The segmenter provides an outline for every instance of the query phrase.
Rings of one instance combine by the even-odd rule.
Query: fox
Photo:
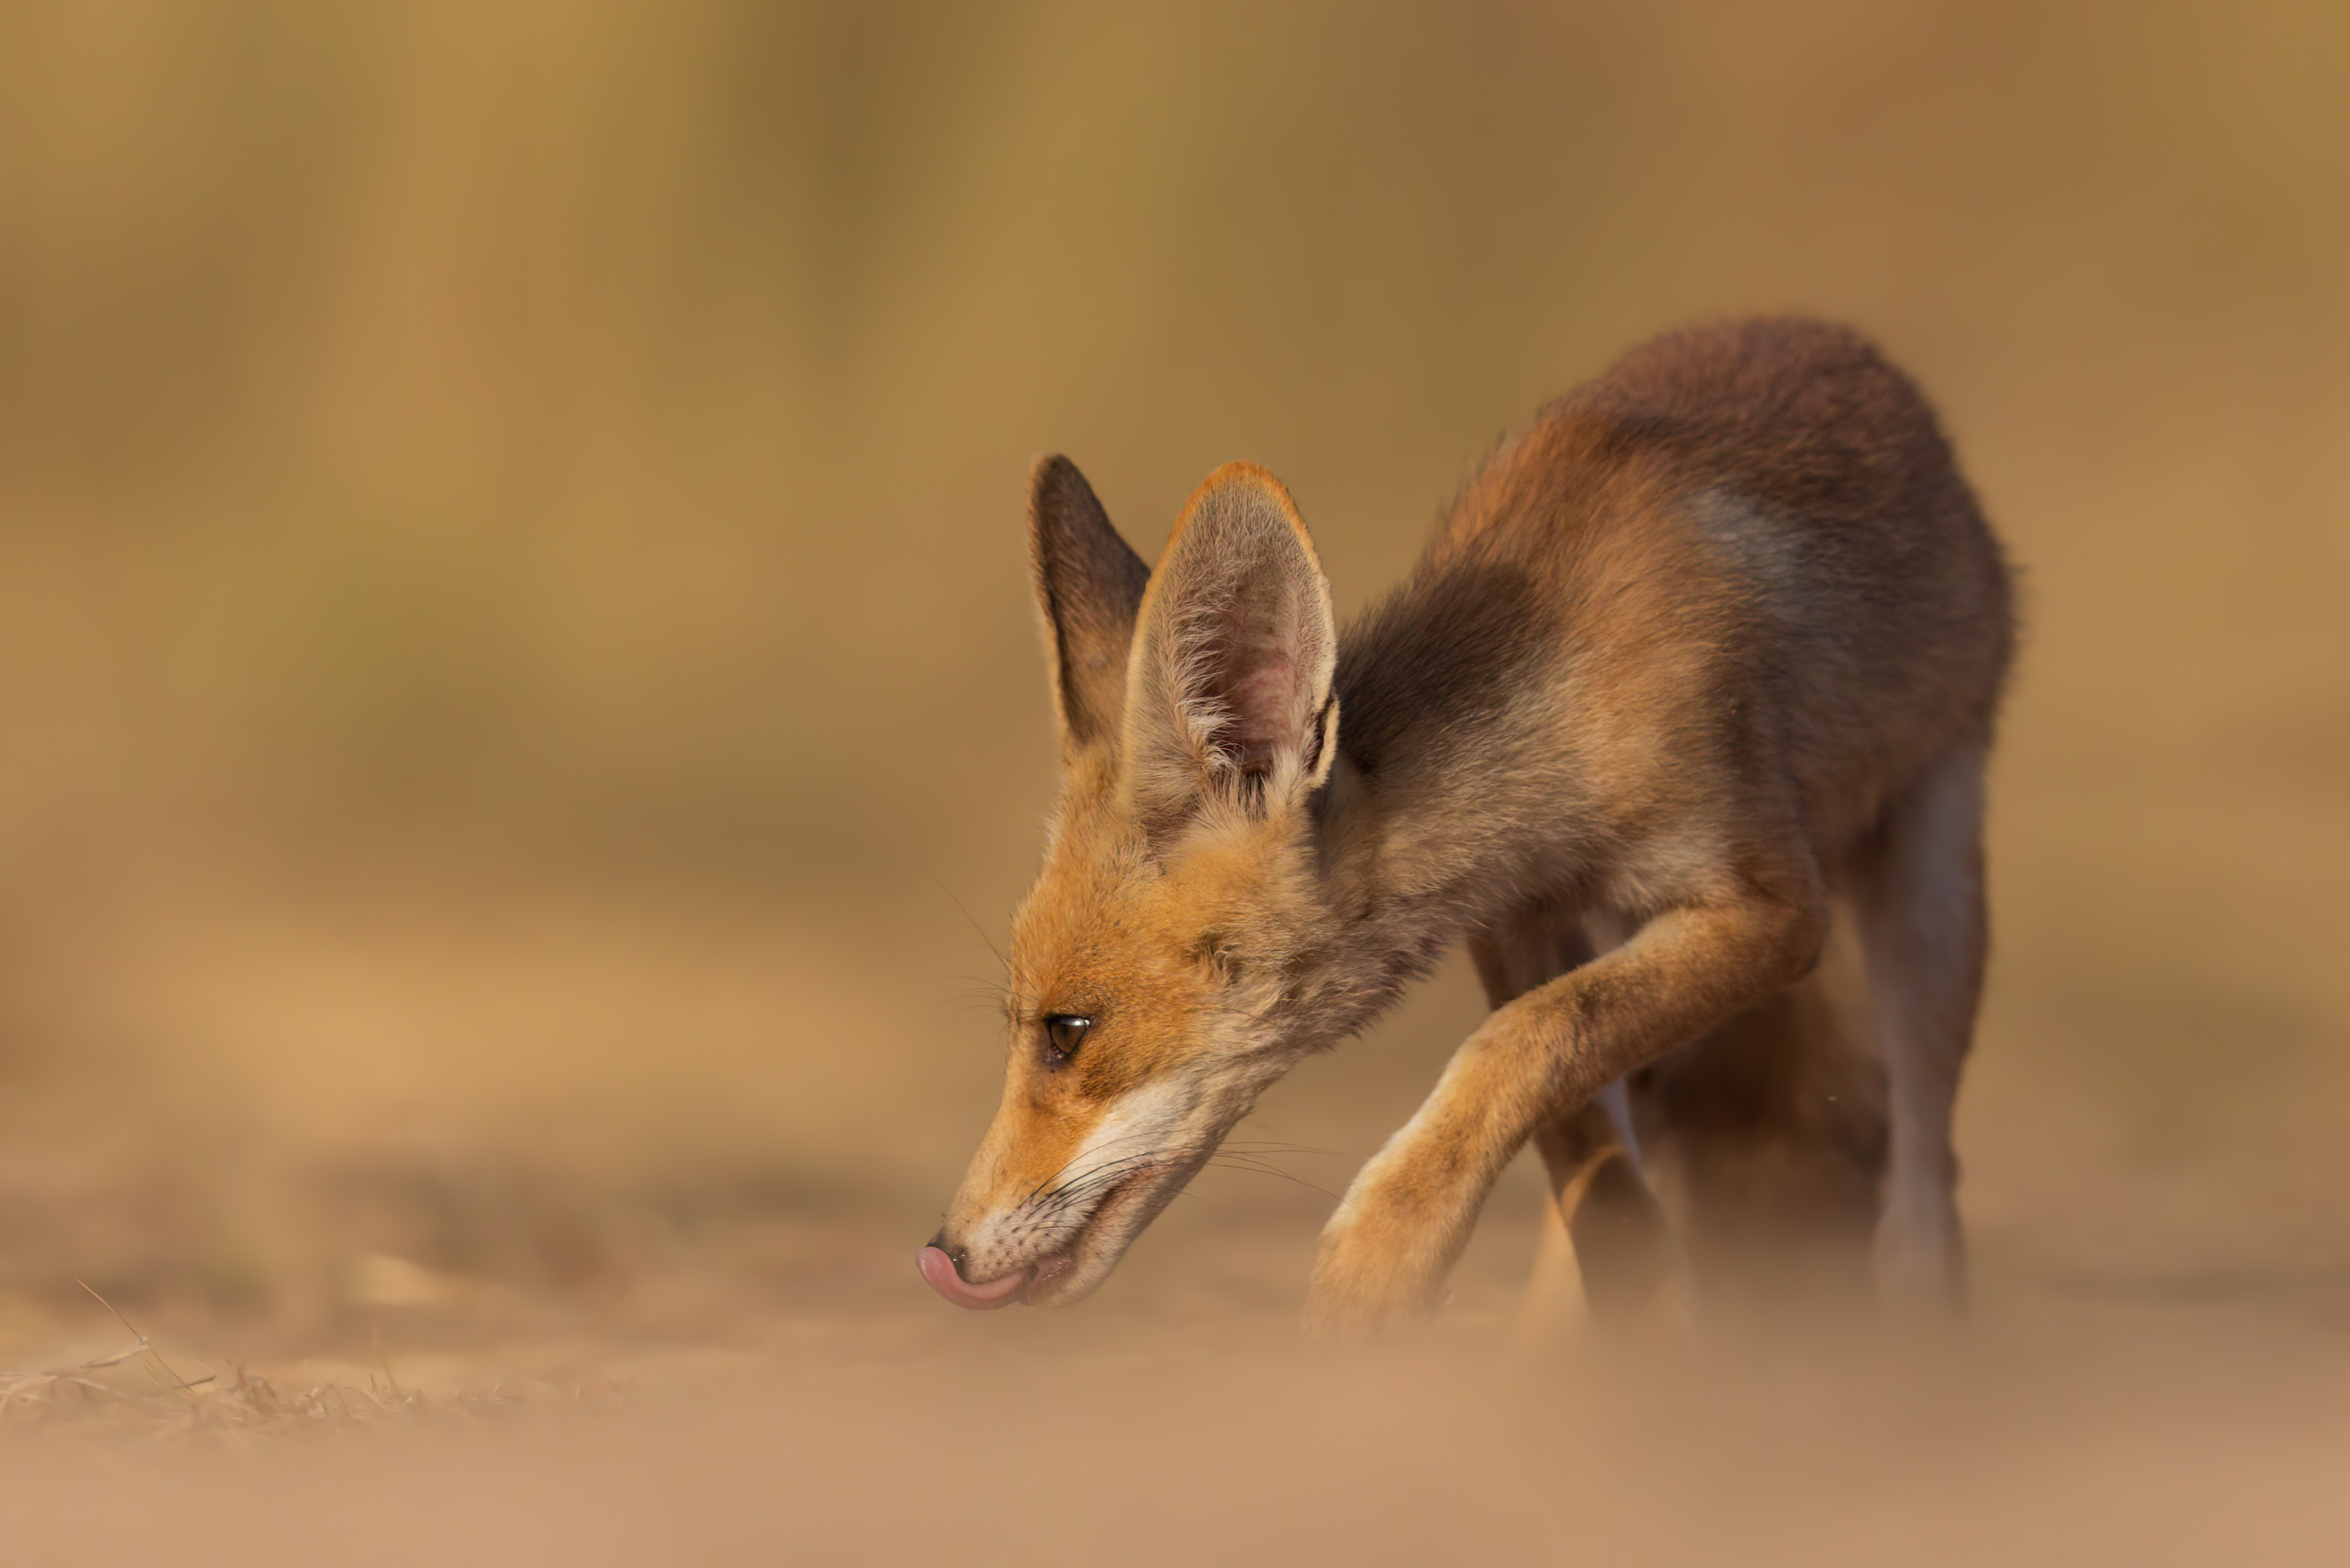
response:
[[[1490,1005],[1413,1116],[1359,1169],[1317,1241],[1304,1327],[1317,1341],[1376,1340],[1427,1323],[1501,1171],[1532,1142],[1550,1186],[1542,1250],[1603,1316],[1780,1253],[1846,1259],[1870,1297],[1940,1314],[1967,1292],[1951,1123],[1986,966],[1985,771],[2017,633],[2007,559],[1922,392],[1856,329],[1805,317],[1721,319],[1664,332],[1535,414],[1466,480],[1404,583],[1340,632],[1314,544],[1289,491],[1263,467],[1229,462],[1191,493],[1154,566],[1126,545],[1077,467],[1055,454],[1032,465],[1027,534],[1062,764],[1039,877],[1012,919],[1003,1099],[918,1268],[936,1293],[962,1308],[1071,1305],[1090,1294],[1269,1087],[1302,1060],[1362,1033],[1448,953],[1465,946]]]

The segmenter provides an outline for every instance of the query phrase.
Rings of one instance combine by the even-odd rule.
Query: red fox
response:
[[[1747,319],[1666,333],[1540,413],[1468,480],[1408,581],[1341,635],[1312,542],[1287,491],[1260,467],[1227,464],[1191,496],[1155,569],[1124,544],[1076,467],[1048,455],[1031,472],[1030,539],[1064,769],[1039,879],[1015,916],[1010,962],[1010,1052],[1002,1103],[920,1271],[957,1305],[1069,1304],[1089,1294],[1270,1085],[1299,1061],[1362,1030],[1453,945],[1465,942],[1492,1005],[1417,1113],[1359,1172],[1319,1240],[1306,1328],[1326,1340],[1376,1336],[1433,1314],[1492,1183],[1530,1138],[1548,1168],[1555,1244],[1570,1245],[1595,1311],[1688,1273],[1702,1303],[1710,1259],[1814,1236],[1844,1241],[1891,1297],[1955,1303],[1964,1288],[1950,1119],[1984,968],[1983,775],[2013,638],[2010,574],[1931,410],[1910,381],[1851,329],[1803,319]],[[1832,928],[1847,929],[1866,969],[1865,1007],[1826,984],[1819,964]]]

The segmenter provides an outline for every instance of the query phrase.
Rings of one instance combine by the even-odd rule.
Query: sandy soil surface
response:
[[[1513,1347],[1502,1281],[1472,1276],[1445,1324],[1424,1343],[1366,1355],[1302,1355],[1287,1343],[1293,1237],[1195,1234],[1156,1251],[1114,1296],[1071,1314],[962,1316],[917,1293],[904,1238],[846,1224],[808,1238],[798,1267],[822,1278],[788,1309],[742,1310],[665,1339],[552,1313],[496,1344],[438,1349],[409,1321],[402,1348],[261,1362],[241,1369],[180,1345],[163,1346],[172,1375],[231,1379],[179,1392],[156,1364],[91,1376],[131,1397],[59,1388],[47,1415],[14,1410],[4,1443],[10,1559],[16,1562],[420,1563],[1421,1562],[1604,1559],[1641,1563],[2338,1563],[2350,1451],[2350,1289],[2320,1297],[2276,1281],[2185,1292],[2146,1281],[2097,1287],[1991,1273],[1972,1328],[1956,1340],[1908,1340],[1863,1324],[1771,1345],[1668,1337]]]
[[[851,956],[870,933],[820,934],[727,910],[533,903],[463,927],[397,919],[384,898],[193,928],[172,910],[119,945],[118,1043],[148,1011],[203,1047],[203,1080],[122,1044],[137,1073],[27,1079],[11,1111],[0,1479],[11,1562],[416,1563],[1418,1562],[1584,1556],[1652,1563],[2336,1562],[2349,1534],[2339,1488],[2350,1453],[2350,1282],[2321,1191],[2332,1155],[2231,1142],[2201,1162],[2157,1159],[2029,1047],[2063,1018],[2009,1003],[1989,1027],[1964,1120],[1979,1301],[1962,1333],[1922,1335],[1823,1308],[1765,1334],[1733,1324],[1523,1341],[1514,1329],[1540,1193],[1523,1165],[1496,1195],[1444,1318],[1423,1341],[1370,1354],[1306,1355],[1293,1332],[1315,1231],[1352,1166],[1406,1110],[1476,1004],[1464,976],[1448,971],[1378,1036],[1300,1071],[1247,1127],[1295,1179],[1214,1169],[1152,1230],[1099,1297],[1068,1313],[957,1314],[920,1284],[911,1260],[988,1107],[989,1053],[955,1064],[920,1044]],[[743,1040],[827,1040],[861,1018],[895,1048],[827,1069],[822,1051],[751,1054]],[[567,1051],[577,1063],[561,1116],[545,1088]],[[660,1018],[656,1054],[612,1046]]]

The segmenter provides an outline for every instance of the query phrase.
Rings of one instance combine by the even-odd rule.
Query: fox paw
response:
[[[1352,1238],[1326,1236],[1309,1293],[1304,1325],[1307,1339],[1324,1345],[1364,1344],[1405,1336],[1425,1326],[1450,1297],[1441,1271],[1413,1266],[1414,1260],[1362,1247]]]

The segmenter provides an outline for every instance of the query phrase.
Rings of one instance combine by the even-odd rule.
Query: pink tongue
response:
[[[955,1304],[972,1310],[993,1310],[1010,1304],[1028,1278],[1026,1270],[979,1286],[962,1282],[953,1262],[944,1251],[935,1246],[924,1246],[918,1255],[918,1267],[924,1280],[940,1294]]]

